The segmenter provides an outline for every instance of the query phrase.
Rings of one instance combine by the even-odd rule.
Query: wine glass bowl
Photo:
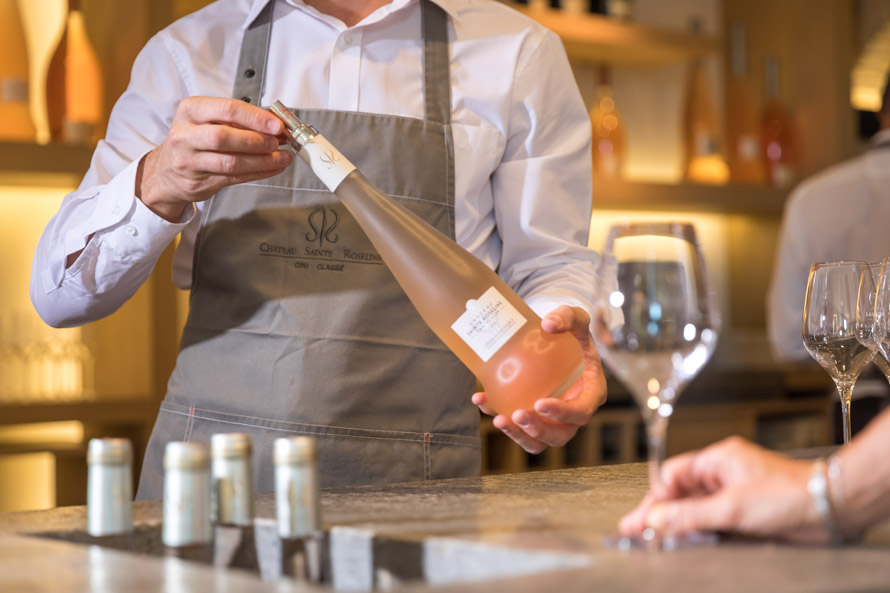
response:
[[[821,262],[812,264],[809,274],[804,307],[803,326],[803,341],[808,352],[828,373],[835,383],[841,402],[844,442],[849,442],[851,436],[850,421],[850,404],[854,385],[863,369],[871,362],[875,354],[868,345],[870,329],[867,314],[863,314],[868,305],[867,294],[875,292],[873,276],[868,263],[863,261]],[[860,304],[860,293],[863,298],[865,305]]]
[[[703,256],[692,224],[679,222],[630,222],[611,226],[603,253],[598,298],[596,337],[600,354],[605,364],[631,393],[640,409],[646,426],[650,472],[650,488],[655,491],[661,490],[660,468],[664,457],[667,424],[682,390],[701,370],[713,354],[720,328],[720,317],[708,279]]]
[[[868,303],[860,296],[860,305],[864,310],[858,313],[857,322],[859,326],[860,341],[864,342],[875,354],[874,361],[890,382],[890,258],[884,258],[881,263],[874,263],[870,264],[874,276],[875,284],[874,298],[871,309],[866,309]]]

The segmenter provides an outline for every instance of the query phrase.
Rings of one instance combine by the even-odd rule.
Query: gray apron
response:
[[[322,486],[401,482],[478,475],[480,469],[479,412],[470,401],[475,378],[426,326],[352,216],[299,159],[277,177],[223,189],[207,203],[196,242],[189,313],[177,362],[146,451],[137,499],[160,499],[163,485],[162,452],[168,440],[207,441],[216,432],[246,432],[252,437],[257,492],[273,491],[272,444],[279,437],[306,435],[317,438]],[[427,0],[421,0],[425,119],[327,110],[294,110],[338,147],[371,181],[448,236],[454,238],[454,173],[450,113],[450,80],[446,13]],[[233,96],[254,103],[261,97],[274,1],[270,1],[245,33]]]

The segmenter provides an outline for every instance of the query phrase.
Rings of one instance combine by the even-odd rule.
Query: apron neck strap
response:
[[[429,0],[420,0],[421,4],[423,51],[423,85],[425,118],[438,123],[449,124],[451,120],[451,102],[450,63],[448,39],[447,15],[443,9]]]
[[[429,0],[420,0],[421,10],[423,50],[423,84],[425,119],[443,124],[450,124],[451,118],[450,62],[448,39],[447,15],[443,9]],[[232,96],[258,106],[263,90],[272,24],[272,16],[275,0],[269,0],[254,20],[245,31]]]
[[[269,0],[251,24],[246,29],[242,43],[232,96],[255,105],[259,105],[264,85],[266,66],[272,22],[272,16],[275,0]]]

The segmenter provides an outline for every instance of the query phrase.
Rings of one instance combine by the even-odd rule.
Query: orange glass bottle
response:
[[[50,63],[47,79],[47,105],[50,135],[53,140],[76,144],[90,144],[96,140],[103,114],[103,79],[100,64],[95,50],[89,38],[79,0],[68,0],[69,7],[66,28]]]
[[[684,116],[685,179],[698,183],[725,184],[729,179],[729,170],[722,149],[721,128],[712,86],[703,60],[697,59],[691,63]],[[700,29],[699,20],[692,20],[691,29],[697,33]]]
[[[517,409],[530,409],[537,399],[562,395],[581,377],[584,367],[580,345],[570,333],[550,334],[540,329],[541,320],[521,298],[488,266],[414,214],[384,194],[366,179],[345,157],[314,129],[302,122],[279,101],[271,108],[288,126],[290,143],[318,177],[343,203],[353,215],[426,323],[436,334],[480,380],[493,410],[508,415]]]
[[[17,0],[0,0],[0,139],[17,141],[34,141],[36,137],[36,129],[31,118],[29,98],[29,63],[25,35],[17,5]]]
[[[754,104],[749,84],[747,61],[747,45],[745,25],[737,22],[731,25],[731,50],[730,55],[731,63],[730,74],[727,85],[727,115],[728,159],[731,178],[734,183],[761,184],[766,183],[766,174],[760,146],[760,124],[758,115],[759,111]]]
[[[797,159],[793,125],[790,115],[781,99],[779,65],[776,57],[768,57],[765,63],[765,81],[766,101],[762,117],[761,137],[763,156],[767,172],[767,178],[770,185],[780,188],[788,188],[797,181]]]
[[[625,135],[623,121],[614,101],[610,77],[610,71],[608,66],[603,65],[599,69],[598,83],[596,89],[596,99],[590,113],[593,135],[592,162],[594,175],[606,178],[616,178],[621,176],[623,172],[625,149]]]

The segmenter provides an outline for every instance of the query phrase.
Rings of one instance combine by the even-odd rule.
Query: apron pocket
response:
[[[394,483],[458,477],[478,477],[481,465],[479,440],[459,435],[378,430],[305,424],[224,413],[167,402],[163,402],[149,445],[139,491],[140,499],[153,498],[152,494],[162,492],[163,475],[162,464],[163,448],[168,440],[185,440],[208,443],[213,433],[240,432],[250,435],[253,447],[253,467],[257,492],[274,492],[274,465],[272,453],[275,439],[290,436],[309,436],[316,439],[319,455],[319,468],[322,487]],[[148,463],[151,459],[153,468],[149,471]],[[150,488],[149,481],[157,484]]]

